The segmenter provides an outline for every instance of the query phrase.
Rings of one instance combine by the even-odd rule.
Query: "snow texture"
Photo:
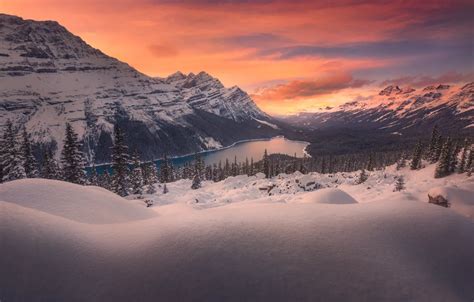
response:
[[[352,183],[356,174],[320,175],[286,174],[267,180],[260,174],[254,177],[237,176],[218,183],[203,182],[203,189],[189,190],[190,181],[169,182],[170,193],[150,195],[160,202],[149,208],[141,201],[123,199],[102,189],[40,179],[16,181],[0,185],[0,241],[2,245],[0,261],[0,298],[6,301],[307,301],[469,301],[474,295],[474,259],[474,220],[457,213],[455,208],[445,208],[427,203],[427,192],[433,187],[447,187],[447,196],[456,204],[472,202],[473,180],[465,175],[456,175],[434,180],[431,166],[419,171],[371,171],[366,183],[359,185]],[[403,174],[407,182],[407,191],[392,192],[396,173]],[[329,188],[310,192],[307,184],[312,181]]]

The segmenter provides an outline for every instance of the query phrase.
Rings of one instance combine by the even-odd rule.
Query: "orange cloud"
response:
[[[164,57],[175,56],[179,53],[177,49],[171,46],[158,44],[154,44],[149,46],[150,51],[152,52],[154,56],[160,57]]]
[[[451,71],[466,73],[471,66],[465,62],[472,62],[472,1],[381,1],[292,1],[288,0],[232,1],[86,0],[15,0],[0,2],[0,11],[38,20],[54,19],[94,47],[133,66],[142,72],[154,76],[165,76],[179,70],[186,72],[206,71],[219,78],[226,85],[237,85],[255,94],[260,106],[271,105],[283,111],[301,109],[302,104],[310,106],[318,102],[336,102],[343,99],[342,90],[365,89],[367,85],[359,87],[349,75],[353,74],[358,79],[383,81],[389,79],[425,74],[436,76]],[[267,88],[264,97],[253,90],[267,83],[283,83],[287,83],[280,87]],[[279,100],[285,104],[284,110],[276,105]],[[335,74],[331,79],[327,74]]]

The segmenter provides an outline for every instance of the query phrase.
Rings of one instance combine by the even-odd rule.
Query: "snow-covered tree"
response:
[[[201,188],[201,179],[199,175],[200,174],[196,174],[193,179],[191,189],[197,189]]]
[[[205,167],[205,163],[202,157],[199,153],[195,153],[194,158],[194,175],[199,175],[200,179],[201,178],[204,172]]]
[[[83,153],[80,151],[81,147],[78,141],[78,137],[69,123],[66,123],[66,134],[64,142],[64,146],[61,154],[62,174],[64,180],[70,182],[80,184],[85,184],[86,181],[85,168]]]
[[[427,159],[432,163],[436,162],[438,160],[439,154],[438,150],[439,146],[439,141],[441,140],[441,136],[439,132],[438,127],[436,124],[433,128],[431,137],[427,153]]]
[[[263,157],[263,173],[264,173],[266,178],[270,178],[271,177],[270,172],[270,164],[268,155],[267,150],[268,149],[265,149]]]
[[[402,153],[399,160],[398,159],[396,169],[399,170],[405,167],[406,167],[406,154],[407,153],[403,152]]]
[[[394,191],[401,191],[405,189],[405,183],[403,175],[401,175],[397,177],[397,182],[396,180]]]
[[[43,178],[48,179],[60,179],[62,178],[61,174],[61,170],[58,163],[55,159],[53,153],[51,149],[49,149],[44,152],[43,160],[42,163],[40,176]]]
[[[27,177],[24,165],[25,160],[21,151],[17,143],[17,139],[16,134],[13,128],[13,123],[8,119],[6,127],[3,138],[1,159],[0,157],[2,172],[2,181],[10,181]]]
[[[133,168],[130,179],[131,180],[132,192],[134,194],[142,194],[143,192],[143,187],[144,181],[142,171],[141,162],[139,156],[139,155],[136,151],[133,156]]]
[[[441,153],[435,172],[435,178],[440,178],[449,175],[450,171],[451,160],[452,152],[452,142],[450,138],[448,137],[445,141]]]
[[[98,174],[96,168],[97,167],[93,164],[91,168],[90,174],[89,177],[89,184],[91,185],[98,186],[99,184],[99,179]]]
[[[170,162],[168,158],[167,154],[165,154],[161,164],[160,165],[160,182],[163,183],[167,183],[172,181],[172,170]]]
[[[128,148],[125,143],[124,135],[120,127],[116,125],[114,128],[114,139],[112,149],[112,168],[113,172],[112,177],[112,187],[114,192],[121,196],[125,196],[129,194],[129,161]]]
[[[466,170],[466,166],[471,145],[468,139],[466,138],[464,142],[463,150],[458,165],[458,172],[460,173],[464,173]]]
[[[362,169],[360,175],[359,173],[359,177],[357,183],[360,184],[364,183],[368,178],[368,176],[365,169]]]
[[[30,141],[29,136],[26,130],[26,128],[23,128],[22,136],[21,151],[24,161],[24,169],[27,177],[29,178],[33,178],[38,176],[38,172],[36,159],[33,155]]]
[[[423,146],[421,142],[419,141],[416,146],[414,152],[410,167],[412,170],[416,170],[421,168],[421,162],[422,158]]]

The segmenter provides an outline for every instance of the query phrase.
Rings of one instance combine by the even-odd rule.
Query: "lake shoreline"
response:
[[[233,143],[229,145],[214,149],[200,151],[198,152],[175,156],[170,156],[169,159],[174,160],[187,158],[192,156],[196,154],[201,155],[205,155],[211,153],[217,152],[232,148],[240,144],[252,142],[263,141],[270,141],[274,139],[282,138],[286,140],[299,143],[303,143],[307,144],[302,151],[306,156],[311,157],[309,153],[308,153],[306,149],[310,144],[310,142],[303,141],[299,140],[292,140],[287,138],[283,135],[279,135],[268,138],[262,138],[252,139],[240,140]],[[87,166],[86,169],[90,169],[94,166],[98,168],[106,166],[111,166],[113,163],[103,163],[91,166]],[[141,162],[144,163],[157,163],[163,160],[165,158],[158,158],[160,159],[155,159]]]

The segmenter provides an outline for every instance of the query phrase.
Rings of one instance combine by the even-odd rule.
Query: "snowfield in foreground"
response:
[[[361,185],[354,185],[355,173],[331,175],[284,175],[267,181],[260,176],[231,178],[219,183],[206,183],[200,190],[189,190],[190,183],[183,181],[169,184],[170,193],[144,197],[155,199],[154,207],[145,208],[143,201],[126,200],[102,189],[40,179],[16,181],[0,185],[0,300],[5,301],[353,301],[471,301],[474,297],[474,221],[472,217],[474,182],[464,174],[434,180],[428,167],[416,172],[389,170],[372,172],[367,182]],[[446,208],[426,203],[429,190],[451,198],[452,208]],[[407,190],[402,192],[392,192],[395,173],[405,174]],[[318,185],[326,188],[308,192]]]

